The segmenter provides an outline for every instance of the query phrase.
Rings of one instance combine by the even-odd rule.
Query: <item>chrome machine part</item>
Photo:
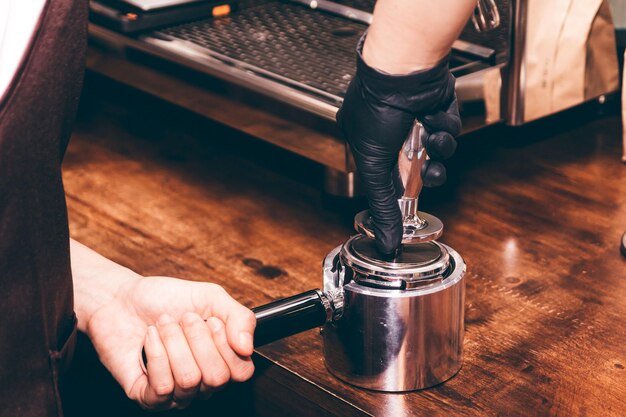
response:
[[[364,31],[371,20],[374,0],[364,0],[333,2],[325,0],[257,1],[224,19],[207,19],[174,26],[140,35],[131,48],[180,64],[250,89],[332,121],[343,99],[343,95],[354,72],[354,48],[358,35]],[[472,28],[468,28],[461,39],[454,42],[450,67],[457,80],[456,89],[460,100],[467,95],[465,77],[506,63],[506,50],[507,36],[489,34],[487,41]],[[465,131],[474,129],[472,121],[464,124]],[[503,22],[507,21],[508,15],[503,12]]]
[[[421,169],[424,161],[428,158],[423,143],[427,133],[421,123],[416,119],[399,155],[398,165],[404,189],[404,194],[398,201],[403,217],[404,226],[402,244],[416,244],[435,240],[440,237],[443,232],[443,224],[437,217],[418,211],[419,195],[423,186],[421,175]],[[371,217],[366,209],[355,216],[355,229],[359,232],[373,238],[375,235],[373,230]]]
[[[500,15],[495,0],[478,0],[477,4],[472,15],[472,22],[477,32],[486,32],[494,29],[500,26]]]
[[[456,374],[462,365],[464,322],[465,263],[459,254],[448,246],[435,241],[405,246],[392,258],[386,258],[377,251],[375,240],[363,235],[356,235],[328,253],[323,262],[323,291],[313,290],[253,309],[257,318],[255,345],[269,342],[317,326],[323,326],[324,352],[325,363],[330,373],[349,384],[373,390],[396,392],[424,389],[442,383]]]
[[[244,88],[244,93],[236,99],[257,102],[257,93],[270,100],[266,109],[293,122],[308,121],[309,114],[334,122],[336,112],[341,105],[346,88],[355,70],[354,49],[357,39],[371,21],[375,0],[300,0],[268,1],[242,1],[237,13],[218,19],[204,19],[140,34],[137,38],[115,39],[133,52],[126,55],[127,59],[143,61],[144,56],[149,55],[187,67]],[[470,21],[452,47],[450,68],[457,80],[456,89],[463,119],[463,133],[503,121],[502,110],[507,111],[508,107],[501,104],[501,91],[508,88],[508,78],[502,78],[502,72],[507,67],[510,45],[510,0],[496,0],[501,22],[497,29],[478,33]],[[345,167],[345,175],[324,175],[324,190],[332,195],[350,197],[360,193],[353,171],[355,167]],[[92,37],[111,42],[111,35],[92,25],[90,32]],[[282,103],[299,111],[284,113]],[[274,100],[281,104],[273,109]],[[107,66],[98,64],[105,72]]]
[[[352,279],[363,285],[379,288],[396,289],[408,289],[420,287],[442,281],[442,280],[450,266],[450,257],[446,247],[436,242],[430,242],[414,245],[407,245],[394,257],[390,259],[382,259],[376,247],[374,240],[363,235],[358,235],[349,239],[343,246],[340,254],[341,262],[352,271]]]
[[[416,221],[412,221],[404,224],[404,230],[402,244],[413,244],[426,242],[434,240],[440,237],[443,231],[443,224],[440,219],[427,213],[418,211],[415,216]],[[371,217],[367,209],[358,213],[355,217],[354,222],[354,226],[357,231],[371,238],[375,238]]]
[[[323,328],[325,363],[330,372],[341,380],[363,388],[391,392],[409,391],[427,388],[445,381],[457,373],[462,363],[464,308],[464,285],[465,265],[459,254],[448,246],[435,242],[404,247],[408,251],[389,261],[380,259],[371,240],[364,236],[355,236],[328,254],[324,263],[324,289],[329,290],[342,288],[343,313],[340,319],[327,322]],[[385,286],[385,283],[404,282],[404,287]]]

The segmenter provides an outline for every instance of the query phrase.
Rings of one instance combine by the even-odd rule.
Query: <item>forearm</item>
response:
[[[75,311],[77,315],[79,330],[86,332],[90,317],[102,306],[111,300],[124,284],[140,277],[138,274],[108,259],[71,238],[70,242],[71,264],[74,286]]]
[[[391,74],[404,74],[433,66],[449,53],[452,44],[458,37],[476,4],[476,0],[378,0],[374,12],[374,19],[369,29],[363,50],[363,58],[368,65]]]

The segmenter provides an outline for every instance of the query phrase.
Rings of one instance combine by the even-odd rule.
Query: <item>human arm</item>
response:
[[[342,106],[337,115],[338,122],[354,156],[356,165],[367,195],[379,250],[384,253],[393,253],[400,244],[402,236],[402,221],[397,199],[402,193],[396,165],[399,152],[415,118],[420,120],[429,134],[424,145],[431,159],[425,163],[421,173],[426,186],[440,186],[446,179],[445,168],[441,161],[451,156],[457,146],[454,137],[460,132],[461,124],[454,89],[454,79],[449,71],[447,58],[452,43],[457,37],[475,5],[475,0],[444,0],[436,2],[425,0],[379,0],[374,11],[374,18],[365,38],[358,46],[357,71],[349,86]]]
[[[235,301],[219,285],[187,281],[166,277],[144,277],[103,257],[80,243],[71,240],[71,254],[75,304],[79,330],[83,331],[91,340],[102,362],[120,384],[128,396],[146,409],[165,409],[184,406],[196,395],[206,396],[229,381],[244,381],[252,375],[254,368],[251,359],[255,321],[253,313]],[[141,352],[144,345],[147,358],[147,372],[143,367]]]
[[[368,65],[388,74],[405,74],[433,67],[449,53],[453,42],[457,39],[476,4],[476,0],[378,0],[375,7],[373,21],[369,28],[363,51],[363,56]]]

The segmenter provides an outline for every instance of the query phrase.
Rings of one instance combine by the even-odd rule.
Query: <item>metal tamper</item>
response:
[[[438,239],[443,231],[443,223],[436,217],[427,213],[418,211],[418,203],[423,184],[421,176],[421,168],[427,157],[423,143],[427,136],[427,132],[419,121],[415,120],[414,124],[403,146],[399,156],[398,163],[401,178],[405,188],[403,196],[398,201],[403,218],[404,226],[402,244],[413,244],[427,242]],[[361,233],[371,238],[375,237],[372,225],[372,220],[368,209],[357,214],[354,221],[356,230]]]
[[[399,155],[398,165],[405,193],[398,201],[403,217],[403,247],[392,259],[382,256],[377,250],[369,211],[360,212],[355,218],[355,227],[361,234],[351,238],[328,254],[324,263],[324,294],[335,294],[341,289],[342,314],[340,318],[326,322],[323,329],[325,363],[328,370],[338,378],[351,384],[368,389],[389,392],[409,391],[427,388],[443,382],[455,375],[462,366],[465,277],[466,266],[460,255],[452,248],[436,241],[443,233],[443,224],[437,217],[418,211],[418,201],[422,186],[421,169],[427,157],[423,144],[427,133],[421,123],[415,121]]]
[[[453,248],[435,240],[442,234],[443,224],[436,217],[417,211],[418,199],[422,184],[420,171],[426,157],[422,142],[426,131],[416,121],[400,153],[399,167],[405,191],[399,202],[404,218],[403,248],[391,260],[378,252],[367,211],[358,214],[355,220],[356,227],[361,234],[353,236],[327,254],[323,263],[323,289],[312,290],[253,309],[258,321],[254,337],[256,346],[317,326],[322,326],[324,363],[329,372],[341,380],[358,387],[385,392],[399,392],[423,389],[442,383],[455,375],[462,366],[464,328],[465,262]]]

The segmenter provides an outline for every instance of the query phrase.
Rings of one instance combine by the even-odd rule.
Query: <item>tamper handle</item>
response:
[[[399,153],[398,162],[398,167],[404,190],[403,196],[397,200],[402,216],[403,229],[402,244],[416,244],[431,241],[440,237],[443,231],[443,223],[437,217],[418,211],[419,196],[423,186],[423,181],[421,175],[423,165],[428,158],[424,145],[425,140],[428,134],[423,125],[416,119]],[[376,238],[373,230],[372,221],[369,211],[365,210],[355,215],[355,229],[371,238]]]
[[[423,126],[419,121],[415,120],[412,128],[409,133],[407,138],[404,143],[398,159],[398,165],[402,182],[405,188],[403,197],[398,200],[399,207],[402,213],[404,225],[419,229],[424,227],[425,225],[418,212],[418,207],[419,195],[423,186],[423,181],[421,175],[422,167],[427,156],[423,143],[426,137],[427,133]]]
[[[316,327],[323,325],[332,318],[332,309],[327,295],[318,289],[316,289],[263,305],[252,309],[256,317],[257,324],[254,336],[254,346],[260,346],[285,337]]]
[[[421,169],[426,158],[426,153],[424,148],[423,141],[427,133],[423,126],[419,121],[415,120],[412,128],[407,138],[404,143],[399,157],[398,164],[403,184],[405,188],[403,198],[410,198],[417,199],[423,186],[423,182],[421,176]]]

